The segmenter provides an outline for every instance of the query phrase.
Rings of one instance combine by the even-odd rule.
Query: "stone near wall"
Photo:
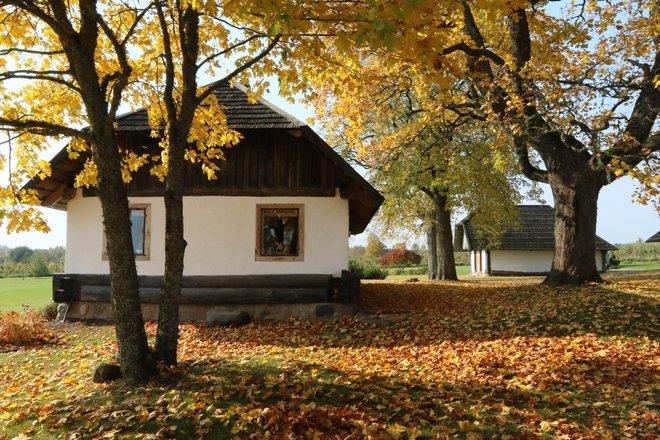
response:
[[[335,311],[335,307],[331,304],[317,304],[315,307],[314,314],[316,318],[322,318],[331,317],[334,315]]]
[[[56,323],[64,323],[65,319],[69,306],[67,303],[59,303],[57,306],[57,315],[55,319]]]
[[[251,321],[251,317],[249,313],[245,311],[232,311],[210,310],[206,314],[206,326],[240,326],[248,323]]]
[[[366,323],[373,325],[377,327],[386,328],[395,325],[396,321],[380,315],[376,315],[363,312],[358,313],[354,316],[359,320]]]
[[[102,363],[95,367],[94,372],[92,377],[92,381],[96,383],[104,383],[113,381],[118,379],[122,377],[120,366],[118,365]]]

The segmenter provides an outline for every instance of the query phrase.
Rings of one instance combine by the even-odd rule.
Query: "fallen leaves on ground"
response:
[[[604,285],[556,289],[536,285],[528,280],[402,283],[370,282],[362,286],[362,303],[368,313],[335,321],[255,322],[240,328],[211,328],[189,324],[181,325],[180,366],[174,370],[163,370],[159,378],[144,387],[128,388],[123,384],[97,385],[90,382],[92,368],[98,361],[111,359],[115,348],[112,327],[71,324],[61,328],[62,346],[27,349],[0,355],[0,432],[6,431],[4,438],[211,438],[316,438],[320,439],[517,438],[657,438],[660,360],[659,325],[660,274],[656,272],[642,277],[619,277]]]
[[[57,339],[56,335],[50,330],[47,320],[38,312],[32,309],[27,308],[21,312],[12,311],[0,313],[0,349],[7,350],[22,346],[36,345],[54,343]]]

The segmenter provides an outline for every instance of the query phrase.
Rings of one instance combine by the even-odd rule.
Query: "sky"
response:
[[[597,233],[600,237],[613,244],[631,243],[640,239],[645,240],[660,230],[660,216],[652,205],[643,206],[632,202],[631,197],[634,191],[635,185],[631,178],[624,177],[602,189],[599,197],[598,212]],[[27,232],[15,234],[7,234],[5,227],[0,227],[0,244],[11,248],[19,246],[27,246],[33,249],[66,246],[66,212],[50,209],[43,209],[52,232],[46,234],[35,232]],[[263,98],[286,111],[298,119],[309,122],[312,112],[302,104],[298,103],[292,104],[272,93],[268,93]],[[352,237],[350,241],[351,245],[365,244],[369,228],[365,233]],[[546,204],[552,205],[552,197],[548,186],[543,184]],[[50,150],[44,158],[49,159],[56,154],[62,146],[58,146]]]

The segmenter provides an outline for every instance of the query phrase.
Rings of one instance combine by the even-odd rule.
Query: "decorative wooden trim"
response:
[[[256,211],[255,252],[255,261],[268,261],[273,262],[278,261],[283,262],[304,261],[304,204],[256,204]],[[262,241],[262,209],[298,209],[298,256],[265,256],[261,255]]]
[[[184,189],[184,196],[229,196],[280,197],[284,196],[297,197],[334,197],[336,194],[336,188],[306,187],[275,187],[253,188],[237,188],[215,187],[210,187],[206,188],[190,188]],[[127,188],[127,195],[130,197],[162,197],[164,192],[164,188],[153,188],[135,189]],[[85,188],[83,191],[83,197],[98,197],[95,188]]]
[[[47,189],[37,187],[35,189],[39,192],[40,204],[42,206],[57,209],[61,209],[60,206],[66,207],[67,203],[76,196],[76,189],[69,187],[67,183],[63,183],[62,185],[52,192]]]

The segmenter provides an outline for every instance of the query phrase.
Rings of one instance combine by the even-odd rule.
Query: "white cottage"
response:
[[[554,209],[547,205],[519,205],[519,227],[506,229],[497,245],[492,245],[487,240],[479,238],[469,216],[458,223],[455,228],[454,243],[455,250],[470,251],[471,271],[472,275],[545,275],[550,272],[554,255]],[[607,270],[608,258],[607,252],[617,248],[596,235],[596,251],[594,256],[598,271]]]
[[[317,305],[349,300],[355,293],[355,281],[348,280],[348,236],[363,231],[383,201],[383,197],[316,134],[309,126],[263,100],[251,105],[243,88],[224,86],[215,93],[224,107],[229,126],[244,135],[239,145],[225,151],[226,160],[221,162],[217,180],[208,180],[197,165],[191,164],[187,167],[184,207],[186,250],[181,312],[183,319],[203,319],[203,311],[210,306],[247,309],[251,313],[267,318],[291,315],[329,313],[330,307]],[[74,189],[73,181],[87,157],[70,158],[64,149],[51,160],[52,175],[45,179],[34,178],[25,187],[37,190],[43,206],[67,211],[67,235],[65,273],[54,276],[54,295],[56,302],[73,300],[72,314],[84,317],[109,318],[109,265],[104,250],[104,237],[100,202],[93,189]],[[140,276],[140,292],[148,320],[156,313],[164,265],[165,216],[162,196],[163,185],[144,168],[139,171],[128,186],[137,269]],[[142,110],[117,118],[120,146],[141,153],[158,153],[157,140],[150,137],[146,111]]]

